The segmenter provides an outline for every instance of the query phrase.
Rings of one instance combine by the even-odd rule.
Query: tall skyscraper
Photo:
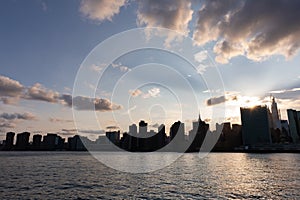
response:
[[[172,145],[169,146],[175,151],[182,152],[186,150],[184,144],[185,146],[185,130],[184,123],[177,121],[171,126],[170,131],[170,138]]]
[[[41,148],[42,135],[36,134],[38,135],[34,135],[33,137],[33,141],[32,146],[34,149],[38,149]]]
[[[133,136],[136,136],[137,134],[137,128],[136,124],[133,124],[129,126],[129,134]]]
[[[147,125],[148,125],[145,121],[141,120],[139,123],[139,134],[144,135],[142,134],[147,134]]]
[[[189,139],[191,143],[190,147],[189,147],[188,151],[200,151],[200,149],[202,145],[207,133],[209,129],[209,124],[208,124],[203,121],[202,120],[199,113],[198,120],[194,122],[193,123],[193,129],[189,131]]]
[[[290,132],[290,134],[294,143],[296,143],[300,142],[300,111],[297,111],[292,109],[288,109],[287,112],[289,124]]]
[[[281,126],[280,115],[278,110],[276,100],[275,102],[275,97],[273,97],[272,100],[271,110],[272,112],[271,111],[272,121],[272,128],[281,130]]]
[[[269,111],[267,107],[268,106],[257,106],[253,108],[240,108],[242,125],[242,132],[243,144],[246,145],[269,144],[272,143],[270,129]]]
[[[8,132],[6,135],[5,145],[4,149],[7,150],[9,150],[13,148],[14,139],[15,133],[13,132]]]
[[[108,131],[110,132],[106,132],[106,136],[109,140],[110,141],[114,144],[118,144],[120,140],[120,131]]]

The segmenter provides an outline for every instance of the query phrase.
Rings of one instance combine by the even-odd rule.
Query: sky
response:
[[[130,124],[137,123],[142,119],[148,122],[150,129],[156,130],[159,124],[165,123],[167,128],[175,121],[180,120],[186,124],[186,133],[191,127],[192,121],[197,119],[200,111],[201,118],[209,123],[228,121],[240,124],[240,107],[251,107],[257,105],[270,105],[270,94],[276,98],[282,119],[287,119],[286,110],[290,108],[300,110],[300,57],[299,53],[300,43],[300,1],[273,0],[271,5],[269,1],[198,0],[184,1],[176,0],[146,0],[142,1],[126,0],[83,0],[79,1],[39,0],[2,0],[0,6],[0,138],[4,140],[5,132],[10,131],[18,132],[27,131],[44,134],[51,132],[67,137],[79,133],[85,133],[93,139],[107,130],[116,129],[127,131]],[[122,54],[116,53],[132,46],[136,49]],[[158,44],[160,49],[146,48],[145,44],[149,46]],[[111,56],[115,59],[111,62],[103,61]],[[138,44],[145,47],[137,50]]]

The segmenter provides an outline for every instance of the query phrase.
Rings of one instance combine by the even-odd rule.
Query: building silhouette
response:
[[[14,144],[14,139],[15,133],[13,132],[8,132],[7,134],[6,132],[6,137],[4,146],[4,150],[11,150],[13,148]]]
[[[182,152],[186,151],[187,147],[185,146],[187,142],[185,139],[185,130],[184,123],[180,122],[182,121],[178,121],[174,123],[173,123],[171,127],[170,128],[170,140],[171,144],[169,144],[169,148],[170,147],[172,151],[181,152]]]
[[[52,150],[60,150],[64,148],[64,141],[65,139],[60,136],[59,136],[56,134],[51,133],[47,133],[47,135],[43,137],[43,149]]]
[[[38,134],[37,134],[33,136],[32,149],[38,150],[41,149],[42,143],[42,135]]]
[[[193,121],[193,126],[192,130],[189,131],[189,140],[192,140],[191,144],[189,147],[188,151],[194,152],[196,151],[200,151],[200,149],[203,143],[209,129],[209,124],[205,123],[205,121],[202,121],[202,120],[199,113],[198,120],[194,122]]]
[[[288,109],[287,112],[289,124],[290,131],[290,135],[292,139],[293,143],[299,143],[300,141],[300,111],[297,111],[292,109]]]
[[[120,131],[109,131],[107,132],[106,133],[106,137],[107,137],[109,141],[116,145],[118,145],[120,140]]]
[[[29,147],[29,141],[30,133],[28,132],[25,132],[17,134],[16,147],[17,150],[27,150]]]
[[[74,135],[76,136],[70,137],[68,139],[68,150],[75,151],[83,151],[87,150],[84,144],[83,139],[88,145],[88,139],[86,137],[82,137],[78,135]],[[104,137],[107,139],[107,138],[105,135]]]
[[[271,144],[272,142],[271,138],[269,110],[268,110],[267,106],[255,106],[257,107],[249,108],[240,108],[242,125],[242,131],[243,145],[247,146],[251,146],[259,144]]]
[[[271,111],[272,127],[272,128],[276,130],[277,129],[279,129],[281,132],[281,124],[280,113],[277,107],[277,104],[275,100],[275,97],[272,97]]]
[[[143,134],[141,135],[145,134],[143,135],[147,134],[147,128],[148,124],[144,121],[142,119],[139,123],[139,134]]]

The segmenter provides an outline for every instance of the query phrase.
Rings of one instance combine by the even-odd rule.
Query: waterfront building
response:
[[[34,135],[33,138],[32,147],[33,149],[37,149],[41,148],[42,140],[42,135],[36,134],[38,135]]]
[[[280,114],[278,108],[277,109],[277,104],[275,100],[275,97],[272,98],[271,111],[272,127],[272,128],[276,130],[277,129],[281,130],[282,129],[281,126]]]
[[[7,150],[11,150],[13,147],[14,143],[14,139],[15,133],[13,132],[7,132],[6,135],[6,137],[4,149]]]
[[[297,111],[292,109],[288,109],[287,112],[289,124],[290,135],[292,139],[293,143],[299,143],[300,139],[300,111]]]
[[[255,106],[257,107],[249,108],[240,108],[242,125],[242,131],[243,145],[248,146],[248,145],[267,144],[271,144],[272,142],[271,138],[269,112],[267,106]]]
[[[29,141],[30,133],[28,132],[25,132],[17,134],[16,147],[17,150],[24,150],[28,149],[29,145]]]

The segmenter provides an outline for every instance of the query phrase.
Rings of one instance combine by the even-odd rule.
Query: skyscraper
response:
[[[13,132],[8,132],[6,135],[5,145],[4,148],[5,150],[9,150],[13,148],[13,145],[15,133]]]
[[[33,141],[32,145],[33,149],[37,149],[41,148],[41,145],[42,135],[36,134],[38,135],[34,135],[33,137]]]
[[[242,125],[242,132],[243,144],[246,145],[269,144],[272,143],[270,129],[269,111],[267,107],[268,106],[257,106],[253,108],[240,108]]]
[[[294,143],[298,143],[300,140],[300,111],[297,111],[292,109],[288,109],[287,112],[289,124],[290,132],[290,134]]]
[[[209,128],[209,124],[208,124],[201,120],[200,113],[198,119],[198,120],[194,122],[193,123],[193,128],[190,132],[189,130],[189,139],[191,143],[190,147],[189,147],[188,151],[200,151],[200,149],[202,145],[207,133]]]
[[[21,150],[25,150],[27,149],[29,145],[29,141],[30,133],[28,132],[25,132],[17,134],[16,147],[16,149]]]
[[[141,135],[146,134],[147,134],[147,126],[148,124],[144,121],[143,120],[139,122],[139,134],[143,134]]]
[[[129,134],[133,136],[136,136],[137,134],[137,128],[136,124],[133,124],[129,126]]]
[[[185,143],[185,132],[184,123],[177,121],[171,126],[170,131],[170,139],[172,143],[173,144],[169,146],[175,151],[182,152],[186,150],[184,145]]]
[[[275,102],[275,97],[273,97],[272,100],[271,111],[273,112],[271,113],[272,119],[272,127],[273,129],[277,129],[281,130],[281,126],[280,115],[278,110],[276,100]]]

